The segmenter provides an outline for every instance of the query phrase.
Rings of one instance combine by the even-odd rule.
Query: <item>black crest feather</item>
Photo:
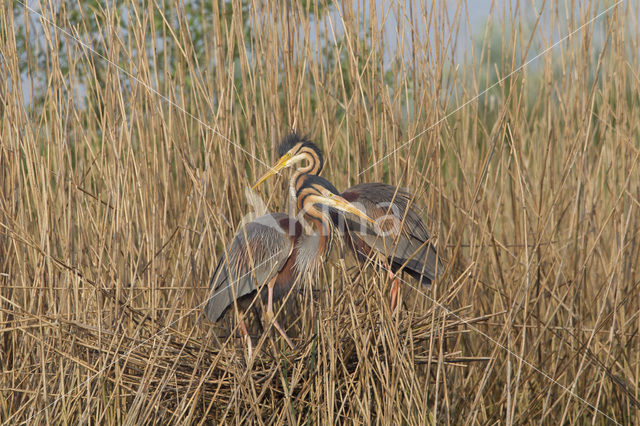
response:
[[[323,164],[323,156],[321,151],[316,144],[313,143],[307,136],[303,136],[296,132],[291,132],[282,139],[278,148],[277,152],[279,159],[288,152],[295,146],[299,143],[301,144],[301,148],[307,147],[311,149],[315,152],[319,159],[322,166]]]

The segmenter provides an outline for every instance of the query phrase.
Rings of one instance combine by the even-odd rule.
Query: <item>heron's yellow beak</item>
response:
[[[292,157],[290,153],[287,153],[281,157],[278,162],[253,185],[251,189],[254,189],[267,180],[267,179],[290,165],[290,161]]]
[[[320,196],[318,198],[322,203],[346,212],[351,213],[373,224],[376,222],[367,215],[367,214],[363,212],[354,205],[345,199],[336,195],[330,197]]]

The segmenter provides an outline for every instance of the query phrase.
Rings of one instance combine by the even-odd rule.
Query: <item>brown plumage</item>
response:
[[[436,277],[436,268],[442,270],[442,266],[438,260],[435,247],[430,241],[430,236],[421,218],[411,205],[412,194],[393,186],[381,183],[361,183],[350,188],[340,194],[347,200],[356,205],[378,223],[377,228],[353,220],[350,215],[344,215],[336,213],[331,216],[338,227],[343,219],[348,230],[344,234],[349,243],[361,248],[356,252],[361,261],[366,261],[374,252],[385,259],[393,272],[404,271],[426,285],[430,284]]]
[[[394,280],[394,286],[392,292],[392,306],[395,307],[397,284],[394,273],[402,270],[417,279],[421,283],[429,285],[443,268],[425,225],[418,212],[412,204],[412,194],[395,186],[382,183],[362,183],[346,189],[340,196],[355,204],[378,224],[374,226],[362,224],[350,215],[334,212],[331,217],[334,225],[346,231],[343,235],[348,247],[352,249],[362,263],[374,257],[382,263]],[[293,194],[304,181],[306,174],[319,174],[323,167],[323,158],[320,149],[307,139],[294,133],[287,136],[278,147],[279,161],[253,186],[255,187],[280,170],[298,163],[307,162],[295,171],[290,180],[290,189]]]
[[[314,271],[330,249],[333,226],[328,209],[319,209],[320,204],[370,220],[360,211],[337,194],[337,190],[325,179],[313,175],[309,175],[300,181],[296,194],[298,210],[302,212],[304,219],[312,225],[317,233],[309,235],[303,232],[302,224],[296,219],[281,213],[273,213],[262,216],[243,226],[236,234],[226,254],[221,256],[210,283],[211,293],[205,309],[205,315],[213,322],[218,321],[228,309],[236,304],[241,314],[253,303],[258,291],[267,308],[266,315],[292,348],[292,343],[273,316],[273,301],[282,298],[298,280],[302,274]],[[241,315],[239,325],[251,355],[252,345]]]

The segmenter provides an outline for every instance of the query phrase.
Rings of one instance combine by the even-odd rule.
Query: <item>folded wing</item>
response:
[[[293,242],[278,223],[289,216],[281,213],[273,213],[258,218],[240,228],[236,234],[226,254],[221,256],[210,283],[210,296],[205,309],[205,315],[211,321],[216,322],[233,303],[234,299],[243,304],[253,299],[249,296],[260,288],[265,288],[269,280],[282,269],[290,255],[293,248]]]

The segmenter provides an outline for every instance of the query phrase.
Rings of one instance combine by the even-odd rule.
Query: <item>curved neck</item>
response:
[[[297,254],[296,255],[295,266],[298,273],[316,273],[328,253],[332,243],[332,233],[328,223],[314,212],[308,214],[305,212],[304,216],[308,225],[307,228],[297,240],[296,245]],[[316,228],[314,230],[308,228]]]
[[[311,148],[305,147],[300,152],[297,156],[301,156],[303,160],[306,160],[306,164],[297,169],[303,173],[307,173],[315,175],[319,175],[322,170],[323,166],[323,159],[319,157],[317,153]]]
[[[333,238],[332,229],[332,223],[313,205],[303,212],[305,220],[313,227],[318,239],[318,252],[323,256],[330,250]],[[310,236],[306,234],[302,237],[304,238]]]
[[[296,195],[299,190],[304,182],[304,175],[309,174],[301,169],[296,169],[292,175],[289,182],[289,187],[290,193],[293,199],[297,199]]]
[[[319,175],[323,168],[323,160],[312,148],[304,147],[297,156],[301,157],[302,161],[306,160],[306,164],[302,165],[302,167],[297,168],[290,178],[289,185],[290,194],[293,199],[297,199],[296,194],[301,187],[304,181],[303,176],[307,174],[314,175]]]

